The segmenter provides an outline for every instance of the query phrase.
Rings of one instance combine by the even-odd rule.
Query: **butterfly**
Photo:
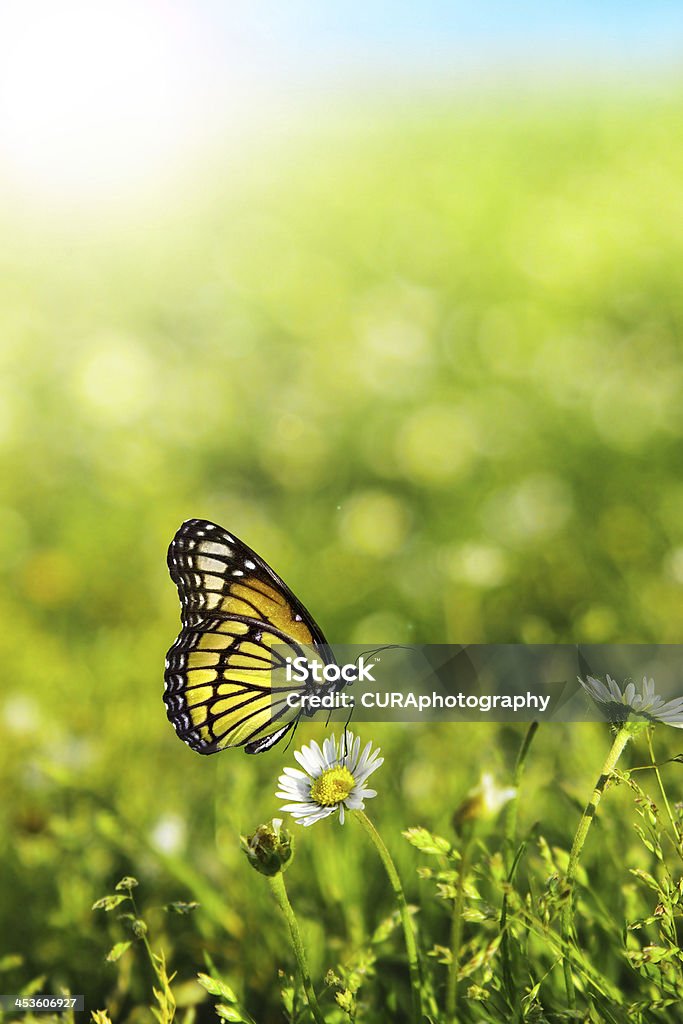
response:
[[[337,664],[318,624],[277,574],[250,547],[215,523],[200,519],[184,521],[170,544],[167,561],[171,577],[177,587],[181,604],[182,629],[166,656],[164,700],[168,717],[180,738],[200,754],[211,754],[228,747],[243,746],[247,753],[260,753],[273,747],[297,724],[302,714],[314,714],[308,705],[289,706],[288,694],[330,693],[337,686],[308,679],[299,684],[286,681],[285,667],[288,658],[312,657],[325,664]]]

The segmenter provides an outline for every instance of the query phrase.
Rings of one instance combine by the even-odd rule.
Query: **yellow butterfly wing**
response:
[[[182,524],[168,550],[168,567],[180,595],[183,629],[166,656],[164,699],[168,717],[180,738],[200,753],[209,754],[231,746],[244,746],[248,753],[257,753],[272,747],[295,725],[302,711],[288,705],[287,695],[306,688],[285,682],[286,658],[311,657],[311,647],[325,663],[334,660],[325,638],[312,617],[275,572],[247,545],[212,522],[194,519]]]

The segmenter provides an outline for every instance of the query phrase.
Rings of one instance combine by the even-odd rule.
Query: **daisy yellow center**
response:
[[[310,794],[313,800],[321,806],[330,806],[342,802],[351,792],[355,784],[355,779],[346,766],[337,766],[325,770],[321,775],[316,778],[311,787]]]

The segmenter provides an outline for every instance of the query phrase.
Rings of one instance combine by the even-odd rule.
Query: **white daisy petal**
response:
[[[367,764],[370,759],[372,755],[372,745],[369,741],[363,750],[360,760],[360,766]]]
[[[328,737],[323,741],[322,748],[322,755],[326,767],[330,764],[333,757],[333,748],[330,743],[330,738]]]
[[[308,752],[308,748],[304,746],[300,751],[294,751],[294,756],[297,761],[302,767],[305,771],[308,770],[308,760],[307,756]]]
[[[293,792],[289,790],[278,790],[276,793],[276,797],[280,800],[301,802],[302,800],[306,800],[310,797],[308,791],[297,792]]]
[[[355,776],[360,783],[364,783],[374,771],[382,765],[384,761],[384,758],[379,758],[362,772],[356,772]]]
[[[625,683],[623,691],[613,678],[607,675],[605,684],[591,676],[579,680],[584,689],[600,708],[612,721],[621,723],[629,721],[655,722],[659,721],[683,729],[683,697],[678,697],[668,701],[655,693],[655,679],[644,677],[642,681],[641,693],[637,690],[634,682],[629,680]]]
[[[357,794],[347,798],[345,802],[346,807],[350,810],[362,809],[363,805],[363,798],[361,794]]]
[[[285,786],[291,788],[297,788],[302,785],[307,785],[310,781],[310,777],[302,772],[299,777],[283,774],[279,776],[278,782],[281,786]]]
[[[288,793],[294,796],[300,797],[308,794],[310,790],[310,778],[291,782],[282,778],[279,781],[280,790],[285,793]]]
[[[318,808],[313,812],[308,815],[301,820],[301,823],[306,826],[309,826],[333,813],[334,808]]]
[[[622,695],[620,689],[615,680],[608,675],[607,678],[607,684],[609,688],[611,695],[617,700],[622,700]]]

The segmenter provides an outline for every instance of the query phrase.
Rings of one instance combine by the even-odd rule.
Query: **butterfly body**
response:
[[[251,548],[216,524],[194,518],[182,524],[168,550],[168,567],[181,601],[182,630],[166,656],[164,699],[168,717],[180,738],[199,753],[210,754],[230,746],[242,746],[251,754],[272,748],[295,725],[302,714],[313,714],[306,702],[291,704],[290,695],[328,694],[340,688],[339,684],[318,684],[309,679],[298,685],[286,681],[285,665],[296,657],[316,658],[326,663],[334,663],[334,656],[319,626],[282,580]]]

